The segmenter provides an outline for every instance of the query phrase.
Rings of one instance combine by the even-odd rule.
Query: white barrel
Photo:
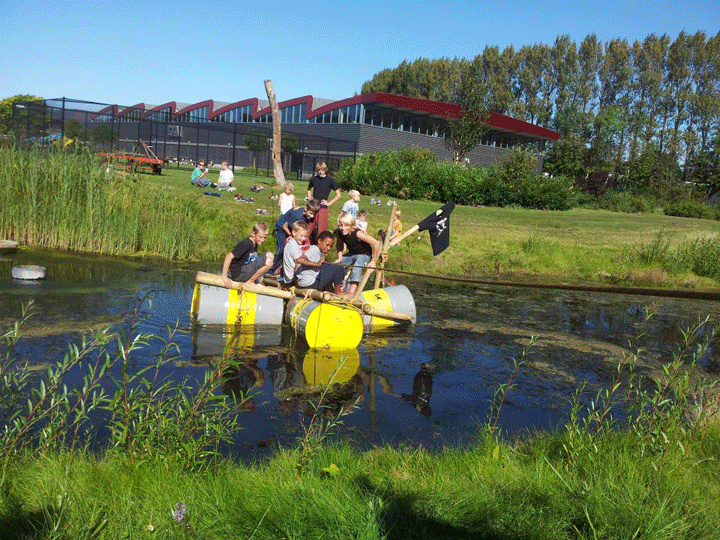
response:
[[[45,279],[46,271],[45,267],[33,265],[20,265],[12,268],[12,276],[14,279],[25,280],[36,280]]]
[[[196,282],[193,295],[192,306],[192,318],[199,324],[204,325],[208,324],[231,325],[241,324],[245,326],[260,325],[281,325],[283,316],[283,299],[250,292],[203,284]]]
[[[309,346],[315,349],[353,349],[357,347],[362,337],[363,329],[362,317],[358,309],[349,306],[315,301],[301,297],[295,297],[288,302],[285,315],[285,322],[294,328],[297,333],[304,336]]]
[[[397,285],[389,287],[364,291],[360,296],[361,300],[375,308],[387,311],[407,314],[412,317],[411,323],[416,323],[416,308],[414,300],[411,293],[407,287],[403,285]],[[371,332],[388,328],[392,326],[404,324],[410,324],[410,322],[400,321],[365,314],[363,317],[363,323],[365,332]]]
[[[194,358],[211,357],[217,357],[227,353],[229,357],[252,353],[255,347],[279,347],[282,342],[282,327],[278,325],[256,325],[245,327],[230,328],[226,326],[202,326],[196,325],[193,329],[192,337]]]

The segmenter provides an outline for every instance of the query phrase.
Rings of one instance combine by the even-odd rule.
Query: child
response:
[[[348,194],[350,198],[342,207],[342,212],[346,212],[350,214],[354,219],[357,217],[358,207],[358,203],[360,196],[359,192],[356,190],[349,190]]]
[[[320,203],[312,198],[307,203],[305,207],[291,210],[280,216],[275,225],[274,231],[276,236],[277,245],[277,249],[274,263],[271,269],[271,273],[276,273],[283,264],[283,253],[287,239],[292,235],[291,228],[296,221],[302,221],[309,225],[309,232],[312,232],[315,216],[320,207]]]
[[[359,210],[357,216],[357,225],[358,229],[364,232],[367,232],[368,224],[366,218],[367,214],[365,210]]]
[[[224,160],[221,164],[221,170],[219,174],[219,178],[217,184],[219,188],[230,188],[234,179],[234,175],[233,171],[229,167],[229,162]]]
[[[284,192],[279,195],[278,205],[280,209],[280,214],[283,215],[289,211],[293,210],[295,207],[295,197],[293,194],[294,186],[291,182],[287,182],[284,187]]]
[[[381,250],[381,242],[361,230],[357,226],[356,221],[349,213],[343,212],[338,219],[337,262],[341,262],[346,267],[351,267],[350,275],[348,281],[348,292],[350,296],[354,295],[361,280],[364,269],[368,264],[374,267]],[[344,252],[347,247],[347,253]]]
[[[401,217],[401,211],[398,209],[395,214],[396,217],[393,226],[391,233],[390,238],[391,239],[402,234],[403,230],[403,225],[400,219]]]
[[[204,160],[199,160],[196,167],[191,175],[191,182],[193,186],[200,187],[208,187],[215,188],[216,184],[209,181],[206,177],[209,171],[205,164]]]
[[[299,220],[292,223],[292,235],[285,244],[283,252],[283,278],[285,284],[292,284],[296,276],[297,260],[303,253],[303,247],[306,245],[308,236],[308,226],[306,222]]]
[[[331,250],[334,242],[333,234],[327,230],[319,233],[317,245],[310,245],[295,261],[299,266],[296,273],[298,286],[302,288],[310,288],[318,290],[327,290],[343,297],[348,296],[342,291],[344,276],[344,269],[342,265],[329,263],[322,256]]]
[[[254,225],[252,234],[238,243],[225,257],[221,276],[224,284],[227,288],[232,288],[234,280],[250,284],[257,282],[272,266],[274,257],[270,252],[260,256],[257,252],[257,248],[266,240],[268,233],[267,223],[258,222]]]

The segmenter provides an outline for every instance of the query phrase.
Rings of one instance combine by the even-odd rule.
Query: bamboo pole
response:
[[[360,310],[367,315],[405,322],[413,320],[410,315],[399,312],[393,312],[376,308],[360,300],[347,299],[326,291],[320,291],[313,289],[292,288],[286,290],[275,287],[263,285],[242,283],[233,281],[231,288],[243,291],[286,299],[290,299],[296,296],[304,297],[308,296],[317,302],[335,302],[339,304],[346,303]],[[199,271],[196,276],[196,282],[204,284],[226,288],[220,275]]]
[[[360,283],[359,283],[354,297],[358,298],[369,280],[371,273],[375,270],[377,270],[375,282],[375,288],[380,288],[383,276],[384,261],[387,255],[387,252],[389,248],[389,238],[393,228],[396,215],[397,204],[393,203],[387,230],[376,265],[376,267],[366,267],[366,268]]]

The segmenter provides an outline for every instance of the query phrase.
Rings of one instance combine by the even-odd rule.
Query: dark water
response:
[[[236,451],[250,455],[280,444],[290,444],[300,435],[309,415],[308,388],[337,367],[342,390],[329,403],[336,411],[360,398],[358,408],[344,418],[341,434],[360,444],[419,444],[432,449],[470,440],[480,424],[487,421],[493,396],[500,385],[509,381],[514,358],[518,360],[532,335],[538,340],[518,370],[500,415],[499,424],[509,436],[533,429],[554,429],[568,421],[571,395],[585,382],[591,397],[600,388],[608,386],[628,341],[644,332],[638,343],[645,349],[638,362],[639,373],[656,376],[663,362],[671,360],[684,328],[709,314],[715,322],[720,318],[720,303],[502,287],[450,286],[443,282],[402,280],[414,294],[419,322],[408,330],[364,337],[358,349],[337,354],[312,352],[285,327],[254,328],[238,337],[237,369],[227,377],[223,388],[226,392],[251,391],[253,396],[240,421],[245,428],[238,434]],[[183,331],[175,337],[181,355],[164,373],[179,380],[186,377],[201,379],[211,363],[219,360],[229,336],[221,329],[192,327],[189,314],[195,271],[217,271],[219,266],[180,267],[161,263],[24,251],[0,260],[0,320],[4,329],[19,317],[21,303],[35,299],[34,314],[16,351],[39,368],[63,357],[70,342],[77,342],[87,331],[127,322],[139,305],[139,298],[150,295],[151,305],[145,305],[146,317],[139,330],[167,336],[167,328],[177,326]],[[17,264],[41,264],[47,268],[47,279],[39,283],[12,281],[10,268]],[[704,375],[715,379],[720,371],[717,347],[712,347],[699,363]],[[135,359],[138,367],[154,362],[153,349]],[[646,310],[652,302],[655,316],[645,325]]]

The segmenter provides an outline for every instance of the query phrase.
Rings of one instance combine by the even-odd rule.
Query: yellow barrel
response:
[[[283,299],[254,293],[235,290],[196,282],[193,295],[191,314],[194,321],[203,325],[209,324],[230,325],[241,324],[245,326],[258,325],[281,325],[283,313]]]
[[[360,299],[366,303],[377,309],[407,314],[412,317],[412,323],[416,322],[416,309],[413,297],[408,288],[403,285],[398,285],[389,287],[365,291],[360,295]],[[405,322],[365,314],[363,318],[364,330],[370,332],[385,329],[394,325],[409,324]]]
[[[357,349],[343,350],[322,350],[312,349],[306,352],[302,365],[302,368],[307,384],[313,386],[323,386],[332,383],[344,383],[350,380],[358,371],[360,364],[360,357]]]
[[[363,321],[359,310],[351,307],[319,302],[305,298],[297,297],[289,301],[286,309],[285,320],[295,331],[304,336],[309,346],[315,349],[353,349],[357,347],[362,337],[363,331]]]

